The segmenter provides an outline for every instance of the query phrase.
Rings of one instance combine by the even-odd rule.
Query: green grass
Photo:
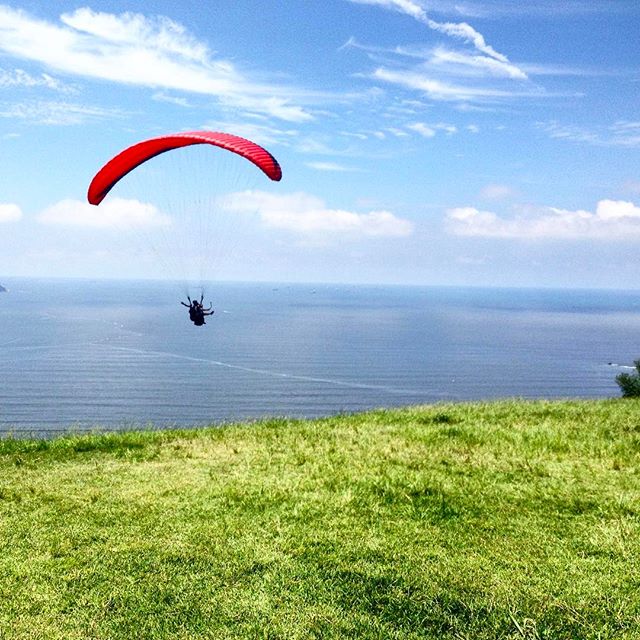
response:
[[[309,421],[276,420],[195,431],[156,431],[65,437],[49,441],[0,439],[0,639],[159,638],[466,638],[475,640],[505,638],[640,638],[640,400],[610,400],[589,402],[504,402],[425,406]]]

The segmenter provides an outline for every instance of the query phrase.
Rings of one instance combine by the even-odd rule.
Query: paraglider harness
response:
[[[202,303],[203,301],[203,293],[199,301],[193,300],[188,296],[187,297],[189,304],[181,301],[180,304],[189,308],[189,319],[197,326],[201,326],[205,324],[205,316],[213,315],[212,302],[209,308],[204,308]]]

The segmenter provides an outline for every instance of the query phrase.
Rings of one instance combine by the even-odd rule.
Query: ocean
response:
[[[7,278],[1,282],[9,291],[0,293],[0,433],[51,435],[61,431],[113,430],[143,427],[193,426],[273,416],[314,417],[413,404],[504,398],[605,398],[621,396],[614,377],[640,357],[640,291],[504,289],[257,283],[213,283],[206,288],[205,304],[212,300],[216,314],[202,327],[193,326],[179,301],[185,297],[181,286],[167,282]]]

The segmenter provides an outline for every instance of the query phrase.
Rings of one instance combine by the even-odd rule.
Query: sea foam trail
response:
[[[161,351],[137,349],[128,347],[119,347],[111,345],[99,345],[112,350],[179,359],[212,365],[240,371],[273,377],[293,380],[328,384],[336,386],[359,389],[376,390],[398,395],[416,395],[416,390],[397,388],[384,385],[378,385],[325,378],[293,374],[266,369],[262,369],[233,364],[221,361]]]
[[[9,345],[14,344],[19,341],[20,341],[20,338],[17,337],[13,339],[3,343],[0,343],[0,347],[4,347]]]

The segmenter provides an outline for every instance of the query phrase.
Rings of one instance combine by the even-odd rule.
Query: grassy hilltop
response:
[[[48,441],[0,440],[0,638],[95,639],[133,638],[466,638],[474,640],[504,638],[640,638],[640,400],[503,402],[427,406],[308,421],[276,420],[195,431],[167,431],[66,437]]]

